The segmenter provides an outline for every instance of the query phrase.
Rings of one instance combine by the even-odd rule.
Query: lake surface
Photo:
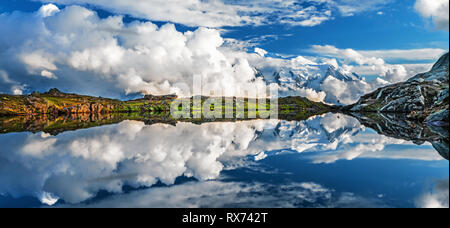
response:
[[[380,124],[372,128],[365,127],[357,118],[332,113],[302,121],[272,120],[255,120],[236,122],[214,122],[199,124],[180,122],[175,125],[159,123],[148,125],[141,121],[125,120],[120,123],[64,132],[53,135],[37,131],[0,134],[0,207],[209,207],[401,207],[449,207],[449,182],[448,135],[445,143],[431,145],[432,141],[417,142],[412,135],[410,140],[404,137],[392,137],[399,134],[386,132],[382,129],[390,128]],[[441,148],[446,145],[447,155]]]

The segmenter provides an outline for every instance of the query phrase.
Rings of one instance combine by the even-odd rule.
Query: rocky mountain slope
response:
[[[448,53],[441,57],[429,72],[417,75],[405,82],[391,85],[381,88],[372,93],[363,96],[357,103],[343,108],[347,111],[354,112],[369,112],[392,113],[405,113],[409,119],[417,120],[435,125],[448,125],[449,103],[448,96],[449,84],[449,55]]]

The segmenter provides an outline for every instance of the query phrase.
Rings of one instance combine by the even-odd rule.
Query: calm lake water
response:
[[[418,145],[406,140],[390,138],[362,125],[357,119],[340,114],[325,114],[301,122],[278,120],[255,120],[251,121],[195,124],[191,123],[179,123],[175,126],[164,124],[147,125],[138,121],[124,121],[118,124],[65,132],[55,136],[45,133],[12,133],[0,135],[0,207],[215,207],[400,207],[449,207],[449,162],[428,142]]]

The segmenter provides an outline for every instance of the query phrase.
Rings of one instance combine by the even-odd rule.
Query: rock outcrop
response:
[[[98,114],[103,113],[107,113],[114,112],[114,105],[106,105],[98,103],[92,103],[90,104],[79,104],[75,106],[69,107],[64,109],[66,113],[78,114],[87,113]]]
[[[407,115],[407,118],[424,122],[434,125],[448,125],[448,118],[449,102],[448,98],[449,80],[449,53],[442,56],[429,72],[417,75],[405,82],[387,86],[379,89],[374,92],[364,96],[355,104],[344,108],[344,110],[352,112],[369,112],[392,113],[402,113]]]

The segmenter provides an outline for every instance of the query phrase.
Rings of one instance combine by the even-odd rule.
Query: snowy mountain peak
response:
[[[325,78],[329,77],[333,77],[337,79],[342,81],[347,82],[362,80],[362,78],[358,75],[354,73],[350,72],[346,72],[346,71],[340,68],[336,68],[335,66],[331,65],[329,65]]]
[[[277,71],[273,72],[273,82],[277,83],[283,87],[285,83],[296,83],[297,85],[314,89],[320,84],[321,84],[327,79],[331,77],[344,82],[359,81],[363,79],[355,73],[348,72],[341,68],[330,65],[304,65],[292,69],[286,68],[282,68]]]
[[[372,90],[372,84],[365,79],[357,74],[352,72],[353,67],[345,65],[341,66],[337,61],[323,61],[320,63],[295,60],[291,60],[286,62],[270,65],[266,65],[262,68],[255,68],[255,77],[262,77],[267,84],[277,84],[279,91],[278,95],[282,97],[289,96],[298,96],[305,97],[316,102],[323,102],[328,104],[341,105],[349,105],[355,103],[363,95]]]
[[[280,89],[280,96],[305,96],[303,97],[313,96],[313,98],[321,97],[327,103],[340,105],[345,104],[350,104],[358,99],[361,94],[343,94],[342,89],[339,91],[336,86],[356,86],[362,89],[366,81],[358,75],[349,71],[348,69],[330,64],[295,64],[291,66],[278,68],[274,71],[270,72],[270,69],[258,70],[259,75],[264,75],[265,82],[278,84]],[[326,95],[322,95],[319,93],[326,93]],[[343,91],[347,91],[344,87]]]

